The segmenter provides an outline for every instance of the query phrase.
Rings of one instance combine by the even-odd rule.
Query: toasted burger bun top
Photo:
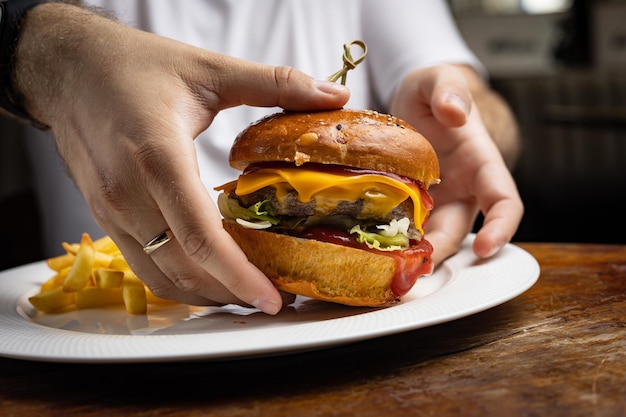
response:
[[[232,167],[242,171],[252,163],[277,161],[290,162],[300,165],[308,162],[341,165],[390,173],[405,176],[421,182],[427,188],[432,184],[439,182],[439,167],[436,154],[430,143],[412,127],[402,120],[393,116],[370,110],[339,109],[330,111],[304,113],[294,112],[282,112],[267,116],[252,124],[237,136],[231,149],[229,160]]]

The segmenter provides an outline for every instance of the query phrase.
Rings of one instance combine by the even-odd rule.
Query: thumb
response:
[[[431,105],[433,113],[439,122],[446,126],[453,127],[459,127],[464,125],[467,120],[471,106],[471,99],[468,92],[463,90],[456,90],[452,87],[446,89],[442,88],[435,91]]]
[[[272,107],[277,106],[284,109],[297,111],[330,109],[339,108],[346,104],[350,96],[348,88],[343,85],[324,80],[316,80],[310,76],[294,68],[286,66],[274,66],[261,64],[230,57],[226,57],[222,64],[226,67],[219,71],[223,75],[212,81],[217,85],[215,92],[221,101],[217,106],[222,109],[245,104],[262,107]]]
[[[469,115],[472,105],[472,99],[471,94],[462,70],[452,66],[444,66],[442,70],[433,77],[433,81],[431,101],[431,106],[433,113],[439,122],[446,126],[453,127],[458,127],[465,124]]]

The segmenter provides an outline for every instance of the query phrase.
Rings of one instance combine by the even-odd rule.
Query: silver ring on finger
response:
[[[171,230],[168,229],[163,232],[151,240],[145,245],[143,246],[143,250],[146,255],[151,255],[155,251],[170,241],[174,236]]]

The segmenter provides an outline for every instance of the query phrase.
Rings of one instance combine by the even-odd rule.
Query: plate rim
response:
[[[440,265],[432,275],[450,273],[450,281],[433,293],[395,306],[328,320],[289,324],[285,326],[248,329],[244,328],[233,331],[222,331],[216,336],[213,332],[169,335],[120,335],[85,333],[49,327],[26,319],[18,311],[19,300],[30,290],[36,287],[36,280],[20,285],[8,294],[4,294],[10,276],[31,268],[36,269],[42,266],[44,260],[0,271],[0,332],[10,331],[14,336],[9,342],[7,337],[0,338],[0,357],[45,362],[86,363],[171,362],[201,360],[226,360],[288,354],[338,346],[423,328],[469,316],[507,302],[531,288],[539,279],[540,267],[536,259],[524,249],[512,243],[507,244],[496,256],[487,260],[479,260],[474,256],[471,248],[475,235],[470,233],[464,240],[459,251]],[[511,256],[518,264],[515,286],[496,288],[497,296],[491,298],[478,295],[479,302],[470,303],[452,311],[439,304],[461,287],[459,274],[467,273],[467,261],[472,260],[471,266],[478,266],[476,274],[505,262]],[[289,330],[319,335],[319,331],[328,322],[347,331],[342,333],[326,328],[325,337],[307,338],[288,342],[280,340]],[[211,350],[182,348],[181,343],[203,344],[209,342],[211,338],[217,339],[225,347]],[[441,309],[442,313],[411,321],[410,316],[420,311],[422,306]],[[253,336],[262,331],[271,339],[255,346],[242,340],[242,336]],[[90,354],[77,354],[72,351],[70,342],[87,344],[92,349]],[[40,345],[24,350],[25,344],[34,341],[51,345],[53,353]],[[131,345],[125,354],[115,350],[115,341]],[[229,338],[239,343],[238,348],[227,350],[224,338]],[[94,349],[93,343],[114,346],[114,351],[107,352],[103,349]],[[158,349],[164,343],[154,343],[158,337],[158,342],[165,340],[170,343],[166,349]],[[379,323],[375,327],[369,326],[364,321]],[[488,281],[501,287],[502,283]],[[63,353],[64,344],[70,347]],[[37,282],[43,282],[44,276]]]

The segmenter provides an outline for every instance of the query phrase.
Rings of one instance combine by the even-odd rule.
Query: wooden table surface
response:
[[[485,312],[444,324],[340,347],[277,357],[219,362],[99,365],[44,363],[0,358],[0,416],[64,417],[145,416],[360,416],[392,417],[401,416],[626,416],[626,246],[607,245],[542,244],[519,244],[535,256],[542,268],[538,283],[519,297]]]

